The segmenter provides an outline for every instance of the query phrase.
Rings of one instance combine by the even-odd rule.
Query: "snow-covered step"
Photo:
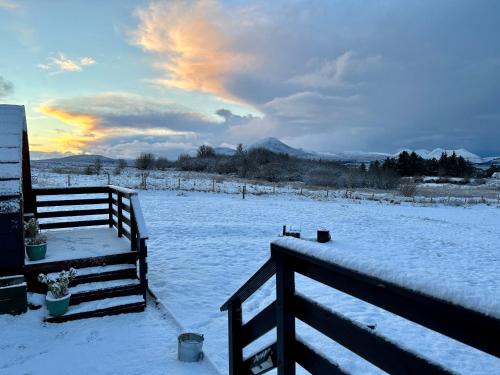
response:
[[[126,286],[131,286],[140,285],[139,279],[116,279],[118,280],[101,281],[97,282],[83,283],[70,288],[71,295],[74,295],[80,293],[86,293],[93,292],[105,289],[111,289]]]
[[[126,279],[117,279],[106,281],[102,281],[79,284],[70,288],[72,295],[70,302],[70,305],[76,305],[85,302],[99,300],[107,298],[142,294],[141,284],[137,278],[128,278]]]
[[[78,284],[121,279],[127,279],[136,278],[137,272],[135,264],[116,264],[112,265],[88,267],[76,269],[77,271],[77,277],[73,280],[72,285],[78,285]],[[49,274],[50,277],[56,277],[60,272],[54,272]]]
[[[145,302],[142,296],[138,295],[132,295],[130,296],[126,296],[110,298],[87,302],[82,303],[75,306],[70,306],[66,314],[56,317],[48,316],[44,321],[56,323],[73,320],[104,316],[109,315],[115,315],[123,313],[136,312],[144,311],[145,306]]]
[[[112,272],[126,270],[135,270],[136,266],[133,264],[115,264],[113,265],[99,266],[91,267],[87,267],[78,269],[78,276],[85,276],[95,274]]]

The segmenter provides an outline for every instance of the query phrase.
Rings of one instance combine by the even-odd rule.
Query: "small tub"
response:
[[[199,334],[193,333],[184,333],[178,336],[178,360],[185,362],[197,362],[203,359],[203,354],[202,349],[204,338],[204,336]]]

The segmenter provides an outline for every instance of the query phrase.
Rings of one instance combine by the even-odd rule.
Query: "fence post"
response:
[[[67,186],[70,187],[71,185],[70,175],[68,173],[67,178]]]
[[[243,359],[243,350],[241,338],[242,316],[242,307],[240,301],[235,301],[229,306],[228,313],[229,358],[229,375],[238,375],[243,373],[242,369]]]
[[[212,184],[212,192],[215,192],[215,179],[213,179]]]
[[[118,214],[117,221],[118,237],[122,237],[123,233],[122,210],[122,198],[123,196],[121,192],[118,192],[117,195],[117,210]]]
[[[246,184],[244,184],[242,191],[242,195],[243,199],[245,199],[246,189]]]
[[[294,271],[287,263],[284,256],[275,252],[276,260],[276,288],[277,314],[276,318],[277,324],[277,363],[278,375],[294,375],[296,368],[294,354],[294,347],[296,338],[295,331],[295,318],[293,312],[292,305],[295,292],[295,286]]]

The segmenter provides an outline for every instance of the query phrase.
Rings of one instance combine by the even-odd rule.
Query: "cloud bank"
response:
[[[496,40],[500,32],[500,2],[490,1],[471,2],[466,0],[423,1],[369,0],[361,2],[342,0],[320,2],[300,1],[264,1],[225,3],[213,0],[181,0],[177,1],[157,1],[136,10],[136,23],[129,36],[131,44],[141,49],[157,73],[150,83],[164,87],[198,92],[246,105],[249,111],[260,116],[235,114],[223,107],[211,117],[201,116],[194,107],[189,109],[149,98],[131,97],[129,93],[112,99],[126,106],[113,106],[110,94],[51,103],[54,109],[62,109],[72,114],[87,114],[97,119],[92,131],[99,135],[94,139],[86,139],[85,150],[108,145],[111,150],[125,149],[127,144],[164,153],[205,142],[217,145],[224,143],[249,143],[266,136],[276,136],[296,147],[326,151],[363,150],[393,152],[403,148],[466,148],[481,155],[498,153],[500,134],[500,46]],[[117,129],[126,130],[119,138]]]

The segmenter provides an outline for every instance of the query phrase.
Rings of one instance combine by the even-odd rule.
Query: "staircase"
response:
[[[133,264],[116,264],[114,265],[80,268],[78,271],[78,275],[72,282],[70,289],[71,297],[70,302],[70,306],[67,313],[61,316],[55,317],[48,315],[44,320],[53,323],[59,323],[73,320],[125,313],[145,311],[146,302],[142,294],[140,282],[137,276],[136,266]],[[49,275],[55,277],[57,273]]]
[[[78,274],[70,284],[71,299],[68,311],[62,316],[46,316],[44,321],[55,323],[102,316],[145,311],[148,284],[147,277],[147,231],[136,191],[111,185],[96,187],[78,187],[33,189],[37,198],[35,218],[43,220],[39,227],[48,231],[48,257],[44,260],[26,262],[24,271],[29,292],[47,294],[47,286],[37,281],[39,273],[47,274],[51,278],[56,278],[61,271],[75,268]],[[83,215],[92,219],[80,220]]]

